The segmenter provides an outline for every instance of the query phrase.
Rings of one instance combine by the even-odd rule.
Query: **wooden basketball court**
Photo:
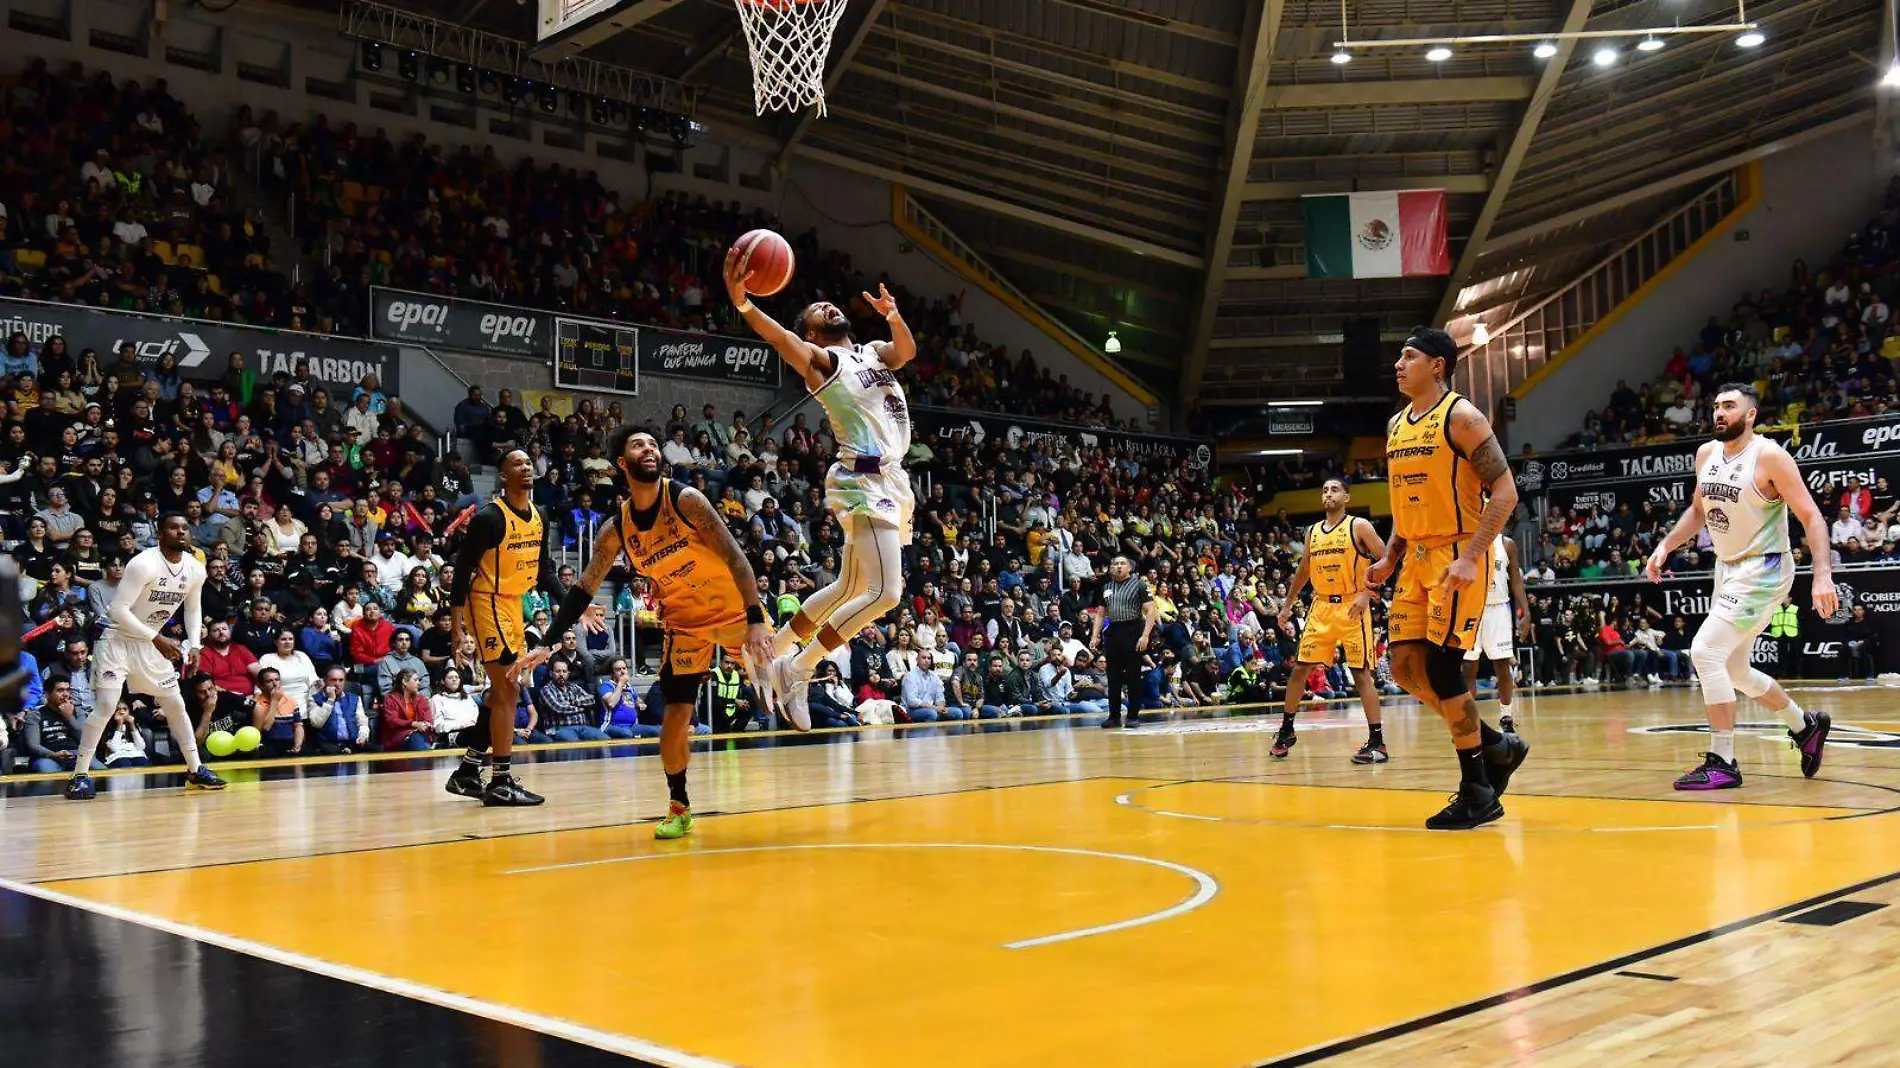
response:
[[[1443,727],[1409,701],[1388,710],[1392,764],[1365,769],[1347,763],[1364,730],[1349,706],[1308,714],[1289,760],[1267,758],[1276,717],[1178,719],[1130,733],[1054,725],[869,729],[794,740],[714,739],[696,752],[691,781],[702,822],[685,842],[654,842],[647,823],[664,809],[664,785],[651,747],[620,745],[538,753],[525,778],[552,800],[540,810],[486,810],[441,792],[449,760],[377,759],[284,769],[224,765],[235,785],[223,795],[183,794],[174,776],[106,776],[95,803],[66,803],[43,782],[8,780],[0,928],[31,922],[64,931],[84,915],[95,969],[136,967],[160,1005],[99,991],[71,1026],[93,1032],[95,1006],[146,1038],[163,1033],[167,996],[215,1000],[225,1026],[259,1044],[242,1063],[335,1064],[340,1056],[243,1017],[257,1008],[205,987],[226,949],[269,971],[312,1005],[365,995],[451,1012],[493,1065],[594,1063],[601,1050],[655,1064],[709,1066],[1434,1064],[1873,1064],[1900,1040],[1891,904],[1900,896],[1899,735],[1889,689],[1820,687],[1796,695],[1837,720],[1822,779],[1804,781],[1778,724],[1743,730],[1736,744],[1748,787],[1721,795],[1678,795],[1669,784],[1703,749],[1699,702],[1689,690],[1589,692],[1526,698],[1519,729],[1534,745],[1499,824],[1467,834],[1422,831],[1456,777]],[[115,955],[156,936],[188,948]]]

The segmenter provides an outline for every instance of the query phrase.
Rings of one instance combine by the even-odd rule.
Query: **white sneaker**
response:
[[[755,692],[767,715],[769,723],[771,717],[779,713],[783,702],[777,690],[771,669],[771,664],[758,665],[748,651],[742,654],[742,662],[747,678],[752,684]]]
[[[810,672],[801,670],[796,662],[797,653],[782,656],[774,660],[768,670],[773,686],[781,703],[780,713],[798,731],[803,732],[811,730],[811,717],[809,699]]]

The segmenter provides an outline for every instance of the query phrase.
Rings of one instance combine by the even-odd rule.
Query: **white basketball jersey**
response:
[[[1491,550],[1492,562],[1490,581],[1486,601],[1487,607],[1510,604],[1509,561],[1505,543],[1501,539],[1494,543]]]
[[[1765,499],[1755,486],[1757,462],[1764,449],[1779,448],[1768,439],[1757,434],[1738,456],[1726,457],[1721,445],[1714,449],[1698,471],[1697,493],[1703,505],[1705,524],[1718,560],[1729,564],[1748,558],[1790,551],[1787,508],[1784,501]]]
[[[197,596],[206,578],[204,564],[187,552],[176,565],[171,563],[157,547],[139,552],[128,562],[107,614],[105,629],[107,634],[135,641],[148,641],[161,630],[180,607]],[[141,626],[149,629],[142,633],[137,630]],[[122,617],[127,614],[131,617],[129,623]]]
[[[825,411],[839,445],[840,460],[848,464],[859,456],[879,456],[886,466],[901,464],[911,444],[911,423],[905,394],[893,371],[886,367],[870,345],[826,347],[836,362],[835,372],[814,394]]]

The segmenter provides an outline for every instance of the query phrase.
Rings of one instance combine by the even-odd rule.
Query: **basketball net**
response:
[[[848,0],[734,0],[747,42],[754,80],[756,114],[762,115],[771,110],[794,110],[815,105],[820,115],[825,115],[824,84],[825,65],[834,33]]]

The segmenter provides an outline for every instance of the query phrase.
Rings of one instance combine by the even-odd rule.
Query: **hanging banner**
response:
[[[233,352],[241,353],[261,380],[281,371],[294,374],[300,364],[307,364],[312,377],[340,399],[346,398],[366,374],[375,373],[385,394],[397,395],[401,388],[399,356],[395,347],[363,340],[183,318],[140,314],[12,298],[0,298],[0,337],[23,331],[36,346],[53,336],[63,336],[75,356],[89,348],[97,351],[102,366],[112,364],[122,342],[133,343],[143,364],[155,364],[168,352],[176,358],[183,378],[201,381],[221,379]]]
[[[958,409],[912,407],[911,412],[914,431],[919,440],[928,440],[942,433],[958,439],[969,439],[979,444],[993,440],[1006,442],[1011,449],[1039,442],[1057,442],[1080,448],[1114,447],[1120,452],[1140,457],[1155,456],[1206,469],[1212,461],[1212,443],[1204,439],[1151,434],[1115,429],[1090,427]]]
[[[1578,509],[1600,508],[1607,512],[1626,502],[1637,513],[1647,501],[1662,505],[1672,518],[1686,507],[1695,482],[1693,471],[1677,475],[1549,487],[1546,495],[1551,508]],[[1893,485],[1900,485],[1900,451],[1802,463],[1799,468],[1826,517],[1832,518],[1833,504],[1851,476],[1859,479],[1864,487],[1872,488],[1882,476]]]
[[[558,348],[556,321],[593,325],[631,343],[639,373],[778,388],[782,364],[772,349],[762,341],[605,320],[583,320],[542,311],[465,299],[377,287],[371,290],[370,331],[376,338],[439,348],[553,362]],[[613,388],[627,392],[632,380],[630,369]]]
[[[1811,575],[1798,574],[1792,593],[1793,603],[1800,608],[1799,627],[1802,660],[1794,673],[1801,677],[1835,678],[1848,674],[1847,641],[1854,626],[1855,607],[1863,608],[1865,622],[1872,625],[1879,644],[1874,663],[1878,672],[1900,671],[1900,567],[1835,572],[1841,609],[1824,621],[1811,610]],[[1662,630],[1668,631],[1670,617],[1684,616],[1689,633],[1694,633],[1710,610],[1713,580],[1707,575],[1693,578],[1666,578],[1660,584],[1641,580],[1595,580],[1585,585],[1529,586],[1528,595],[1570,599],[1580,596],[1591,597],[1604,609],[1612,596],[1618,599],[1621,611],[1629,612],[1637,602],[1664,615]],[[1777,641],[1763,636],[1756,639],[1751,662],[1776,673],[1780,651]]]

